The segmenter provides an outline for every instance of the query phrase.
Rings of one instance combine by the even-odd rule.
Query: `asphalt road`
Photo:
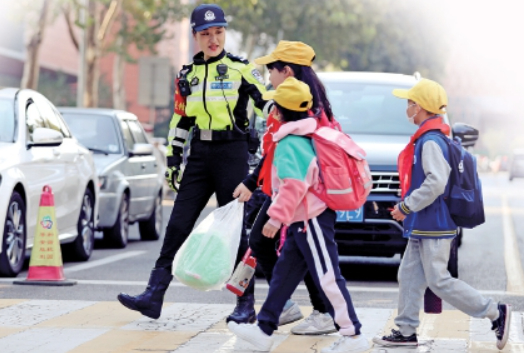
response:
[[[462,246],[459,250],[459,277],[486,295],[512,304],[514,310],[524,311],[524,271],[522,266],[524,258],[524,178],[509,182],[506,173],[482,175],[484,199],[487,222],[473,230],[465,230]],[[138,294],[145,288],[150,271],[157,257],[162,241],[144,242],[139,240],[138,225],[132,225],[130,244],[124,249],[113,249],[105,247],[102,241],[97,241],[95,250],[89,262],[66,262],[63,269],[67,278],[79,281],[77,285],[69,287],[25,286],[13,285],[11,279],[0,279],[0,298],[25,299],[46,299],[114,301],[119,292]],[[351,259],[341,267],[356,307],[396,308],[398,295],[396,277],[400,258],[369,258],[360,257]],[[199,292],[174,281],[166,295],[166,301],[192,303],[234,303],[235,297],[226,290],[206,292]],[[263,303],[268,287],[264,279],[256,279],[256,302]],[[302,305],[308,305],[309,301],[306,289],[301,285],[292,297]],[[172,201],[165,200],[164,205],[164,222],[169,218]],[[216,206],[212,199],[201,218],[208,214]],[[19,276],[19,280],[27,276],[27,263],[25,270]]]

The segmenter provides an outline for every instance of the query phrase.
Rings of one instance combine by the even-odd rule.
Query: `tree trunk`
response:
[[[121,32],[116,37],[115,46],[117,49],[115,53],[113,71],[113,86],[112,84],[113,92],[112,91],[113,99],[113,108],[117,109],[126,110],[126,104],[125,79],[125,63],[126,63],[122,49],[125,45],[124,37]],[[120,26],[123,28],[127,28],[127,17],[125,12],[122,10],[119,16],[120,20]]]
[[[126,110],[126,95],[124,82],[125,78],[124,76],[125,74],[125,62],[124,58],[122,54],[117,52],[114,57],[113,78],[113,108],[118,109]],[[118,37],[116,44],[118,47],[122,46],[123,41],[122,37]]]
[[[40,14],[37,26],[26,44],[26,53],[27,53],[21,84],[21,88],[37,89],[39,78],[39,53],[41,44],[44,36],[50,4],[51,0],[44,0]]]
[[[104,44],[106,37],[110,30],[115,18],[121,7],[122,0],[112,0],[106,10],[97,5],[96,0],[87,0],[88,3],[87,8],[88,16],[93,22],[85,29],[87,32],[85,47],[86,65],[85,79],[84,107],[98,107],[98,94],[100,73],[99,70],[99,61],[101,50]]]
[[[93,0],[88,0],[87,11],[89,18],[93,19],[92,23],[85,30],[87,31],[85,47],[85,59],[86,65],[85,76],[85,86],[83,102],[84,107],[98,107],[98,90],[99,70],[98,66],[99,58],[99,44],[97,36],[99,25],[99,11],[97,11],[97,3]]]

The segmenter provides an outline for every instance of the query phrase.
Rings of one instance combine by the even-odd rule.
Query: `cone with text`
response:
[[[68,286],[76,284],[76,281],[66,280],[64,276],[61,250],[58,235],[53,194],[50,186],[44,186],[40,201],[36,230],[30,261],[28,275],[26,280],[13,282],[16,284],[41,285],[60,286]]]

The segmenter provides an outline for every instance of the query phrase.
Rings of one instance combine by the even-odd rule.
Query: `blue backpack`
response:
[[[485,222],[485,220],[481,182],[477,172],[476,158],[463,147],[458,137],[452,140],[439,133],[439,135],[445,140],[449,147],[449,160],[451,171],[448,182],[449,188],[449,193],[445,198],[451,217],[457,226],[465,228],[473,228]]]

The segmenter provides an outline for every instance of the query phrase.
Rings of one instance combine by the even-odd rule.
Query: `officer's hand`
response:
[[[179,178],[180,174],[180,166],[171,166],[166,168],[165,177],[169,187],[175,192],[178,192],[178,187],[177,189],[176,183],[180,182]]]
[[[236,188],[233,193],[233,197],[238,199],[241,202],[247,202],[250,198],[252,194],[252,192],[242,183],[240,183]]]

